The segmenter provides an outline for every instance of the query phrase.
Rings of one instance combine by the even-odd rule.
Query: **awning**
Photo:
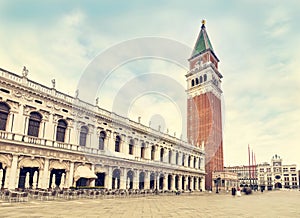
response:
[[[86,166],[80,166],[76,169],[74,178],[76,182],[79,178],[95,179],[98,177]]]

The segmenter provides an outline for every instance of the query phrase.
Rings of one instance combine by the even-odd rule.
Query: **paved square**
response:
[[[300,217],[300,191],[267,191],[263,193],[257,192],[251,195],[239,197],[233,197],[229,194],[202,193],[198,194],[174,196],[155,196],[128,198],[100,199],[80,199],[70,200],[60,199],[49,201],[30,200],[29,202],[21,203],[1,203],[0,212],[0,217],[102,217],[150,217],[229,217]]]

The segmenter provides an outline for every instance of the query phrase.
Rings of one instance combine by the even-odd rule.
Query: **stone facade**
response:
[[[296,168],[296,164],[287,165],[283,165],[282,161],[283,162],[281,157],[277,155],[274,155],[271,160],[271,164],[267,163],[260,164],[257,166],[258,182],[259,186],[266,188],[270,190],[275,188],[279,188],[296,189],[299,187],[299,182]]]
[[[270,190],[278,188],[282,188],[295,189],[299,187],[299,180],[295,164],[287,165],[282,165],[282,159],[279,155],[274,155],[271,160],[271,163],[267,163],[267,162],[256,165],[246,166],[241,166],[225,167],[225,171],[237,173],[238,179],[239,179],[239,183],[241,187],[248,186],[254,186],[254,188],[259,188],[266,189]]]
[[[195,190],[205,189],[205,158],[203,149],[194,146],[177,138],[155,130],[136,122],[83,101],[76,96],[72,97],[56,90],[54,85],[50,88],[28,79],[28,71],[21,76],[0,68],[0,187],[12,189],[17,188],[38,188],[84,186],[98,186],[110,189],[134,189]]]
[[[243,187],[257,187],[258,182],[257,179],[256,166],[254,165],[247,166],[243,165],[241,166],[236,166],[228,167],[224,167],[224,170],[227,172],[236,173],[239,183],[238,181],[238,186]]]
[[[220,191],[227,191],[225,192],[231,191],[231,188],[234,187],[236,187],[235,188],[239,186],[239,181],[237,175],[237,173],[222,171],[217,171],[212,173],[213,183],[212,187],[212,191],[219,189],[217,190]]]

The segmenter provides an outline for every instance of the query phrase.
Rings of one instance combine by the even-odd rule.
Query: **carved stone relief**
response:
[[[18,98],[21,98],[23,94],[21,94],[23,93],[17,90],[14,90],[13,93],[14,96]]]
[[[38,167],[39,169],[43,169],[44,163],[44,161],[40,158],[34,158],[33,156],[33,159],[29,157],[24,157],[26,158],[21,159],[18,164],[18,168],[29,167]]]
[[[9,167],[11,166],[12,156],[9,154],[3,155],[5,154],[0,154],[0,162],[2,163],[2,167],[4,168]]]

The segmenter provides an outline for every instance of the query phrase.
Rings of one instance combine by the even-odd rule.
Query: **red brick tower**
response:
[[[212,175],[212,171],[219,171],[223,170],[224,163],[223,158],[222,118],[221,103],[222,90],[221,89],[221,80],[222,76],[218,69],[218,64],[219,60],[216,55],[206,32],[205,21],[202,21],[202,26],[191,56],[188,60],[190,64],[190,71],[186,74],[187,82],[187,92],[188,98],[187,107],[187,134],[189,143],[199,147],[204,146],[205,150],[205,168],[207,175],[206,174],[205,187],[207,189],[211,189],[213,180]]]

